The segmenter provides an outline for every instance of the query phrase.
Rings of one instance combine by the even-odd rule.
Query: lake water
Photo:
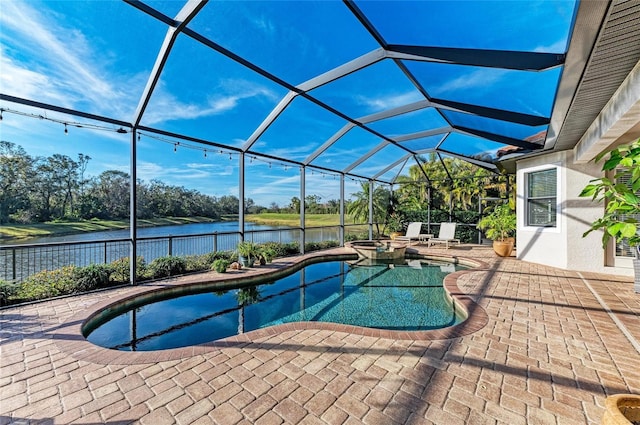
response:
[[[223,221],[219,222],[211,222],[164,226],[138,228],[137,237],[141,238],[148,237],[180,236],[210,233],[237,232],[239,226],[238,221]],[[130,234],[129,228],[128,229],[116,230],[82,233],[58,236],[35,237],[33,238],[21,239],[17,241],[5,240],[0,239],[0,245],[24,245],[48,243],[63,242],[101,241],[115,239],[124,239],[129,238]],[[268,230],[273,230],[283,228],[283,227],[265,225],[247,222],[245,222],[245,231]]]
[[[121,258],[129,256],[129,229],[26,239],[16,242],[3,241],[0,245],[0,279],[20,281],[30,275],[43,270],[52,270],[69,265],[84,266],[96,263],[109,263]],[[151,262],[156,258],[169,255],[178,256],[198,255],[216,251],[225,251],[234,250],[240,240],[237,221],[203,223],[139,228],[137,234],[136,255],[143,257],[146,262]],[[300,230],[245,222],[245,239],[256,243],[275,242],[287,243],[300,241]],[[317,242],[329,240],[339,240],[339,225],[335,227],[307,229],[305,233],[305,242]],[[5,248],[12,244],[15,248]]]

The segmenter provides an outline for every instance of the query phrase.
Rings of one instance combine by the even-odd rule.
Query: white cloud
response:
[[[0,82],[3,92],[19,97],[26,98],[33,98],[37,95],[42,95],[42,88],[52,84],[49,78],[44,75],[21,67],[5,55],[3,51],[0,51],[0,67],[3,71],[0,75]],[[64,102],[65,97],[58,93],[54,93],[47,101]]]
[[[269,181],[268,184],[260,184],[255,188],[251,190],[251,195],[256,195],[269,194],[269,195],[281,193],[287,188],[298,187],[300,182],[300,177],[296,175],[277,179],[273,181]]]
[[[434,94],[440,94],[452,92],[469,90],[479,88],[483,88],[494,84],[502,79],[509,71],[492,69],[482,69],[461,76],[453,80],[443,84],[432,90]]]
[[[249,21],[258,29],[262,31],[265,35],[272,36],[275,34],[277,27],[271,20],[262,15],[263,16],[257,16]]]
[[[137,166],[137,177],[145,181],[156,179],[164,181],[170,184],[175,184],[180,185],[184,181],[192,181],[209,178],[213,175],[211,173],[205,170],[192,167],[185,167],[187,168],[168,166],[152,162],[142,161],[138,161]]]
[[[144,115],[144,123],[148,125],[174,120],[197,119],[203,117],[219,115],[236,108],[242,100],[253,98],[265,99],[274,101],[278,98],[274,92],[263,86],[247,81],[235,79],[226,79],[221,81],[219,86],[213,90],[217,93],[209,96],[205,105],[194,103],[185,103],[169,92],[161,81],[156,87],[151,102]]]
[[[357,103],[365,106],[372,112],[387,110],[395,108],[404,105],[422,100],[425,98],[417,91],[410,91],[410,92],[382,97],[373,98],[361,95],[355,96],[355,99]]]
[[[534,49],[535,52],[539,52],[560,53],[564,53],[566,48],[566,44],[567,44],[565,39],[561,39],[550,45],[546,46],[539,46]]]
[[[136,95],[148,77],[147,72],[131,75],[110,69],[110,51],[99,51],[88,39],[88,35],[76,29],[65,26],[65,19],[49,9],[46,13],[36,10],[29,2],[5,1],[0,18],[2,48],[0,58],[2,91],[17,96],[46,102],[74,109],[85,109],[89,106],[91,112],[124,119],[132,118],[136,104],[130,100],[132,94]],[[162,84],[157,85],[150,107],[145,117],[145,123],[150,125],[169,120],[190,119],[221,114],[237,107],[242,100],[250,98],[277,100],[276,93],[264,86],[248,81],[233,78],[221,80],[204,103],[183,102],[164,88]]]
[[[190,169],[197,169],[195,170],[204,169],[209,169],[218,167],[214,164],[206,163],[186,163],[185,166]]]
[[[9,87],[31,97],[37,96],[38,100],[53,102],[62,106],[73,107],[80,101],[86,101],[100,112],[109,112],[113,116],[124,113],[126,88],[120,89],[109,81],[112,77],[98,61],[106,55],[91,50],[84,34],[60,24],[64,20],[52,13],[46,17],[27,2],[8,1],[3,3],[3,10],[0,16],[0,23],[3,27],[3,39],[11,37],[13,45],[20,45],[20,52],[14,52],[6,49],[2,51],[3,80],[11,82]],[[31,62],[21,63],[15,59],[19,56],[30,58]],[[19,88],[12,83],[26,84]],[[13,59],[4,56],[14,55]],[[34,58],[44,61],[39,63]]]

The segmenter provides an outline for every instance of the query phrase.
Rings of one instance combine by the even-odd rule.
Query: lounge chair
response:
[[[455,231],[457,223],[453,222],[447,223],[441,223],[438,235],[438,237],[428,239],[428,244],[429,248],[432,244],[444,244],[448,250],[450,242],[456,242],[460,245],[460,240],[455,238]]]
[[[410,246],[413,240],[419,241],[421,238],[420,234],[422,225],[422,222],[411,222],[408,226],[406,232],[404,236],[397,236],[394,241],[408,241]]]

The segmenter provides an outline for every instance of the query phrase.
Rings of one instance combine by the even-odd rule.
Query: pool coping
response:
[[[111,299],[91,305],[72,316],[52,333],[58,349],[76,359],[97,364],[116,364],[123,365],[144,364],[181,359],[212,352],[231,347],[241,347],[260,339],[290,331],[311,330],[324,330],[349,333],[354,335],[401,340],[426,341],[449,339],[471,334],[483,328],[488,322],[488,316],[485,310],[458,287],[457,280],[465,274],[488,270],[488,264],[476,259],[440,254],[422,254],[415,250],[407,249],[407,254],[423,259],[449,262],[465,265],[472,268],[451,273],[445,277],[443,284],[448,295],[467,317],[461,323],[441,329],[420,331],[396,331],[322,322],[295,322],[268,327],[198,345],[164,350],[127,352],[100,347],[86,340],[82,333],[84,325],[102,312],[121,304],[125,300],[172,289],[178,292],[192,289],[195,284],[210,285],[212,281],[220,281],[220,288],[245,284],[249,284],[267,277],[274,278],[291,273],[304,266],[328,259],[355,259],[353,252],[342,247],[298,256],[279,259],[268,265],[220,274],[211,272],[179,277],[133,286]]]

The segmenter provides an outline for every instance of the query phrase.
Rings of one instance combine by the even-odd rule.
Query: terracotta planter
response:
[[[493,248],[497,255],[503,257],[507,257],[511,255],[514,245],[512,241],[501,241],[495,240],[493,243]]]
[[[616,394],[618,395],[609,396],[605,401],[605,412],[603,416],[602,425],[630,425],[640,423],[640,395],[628,394]]]

